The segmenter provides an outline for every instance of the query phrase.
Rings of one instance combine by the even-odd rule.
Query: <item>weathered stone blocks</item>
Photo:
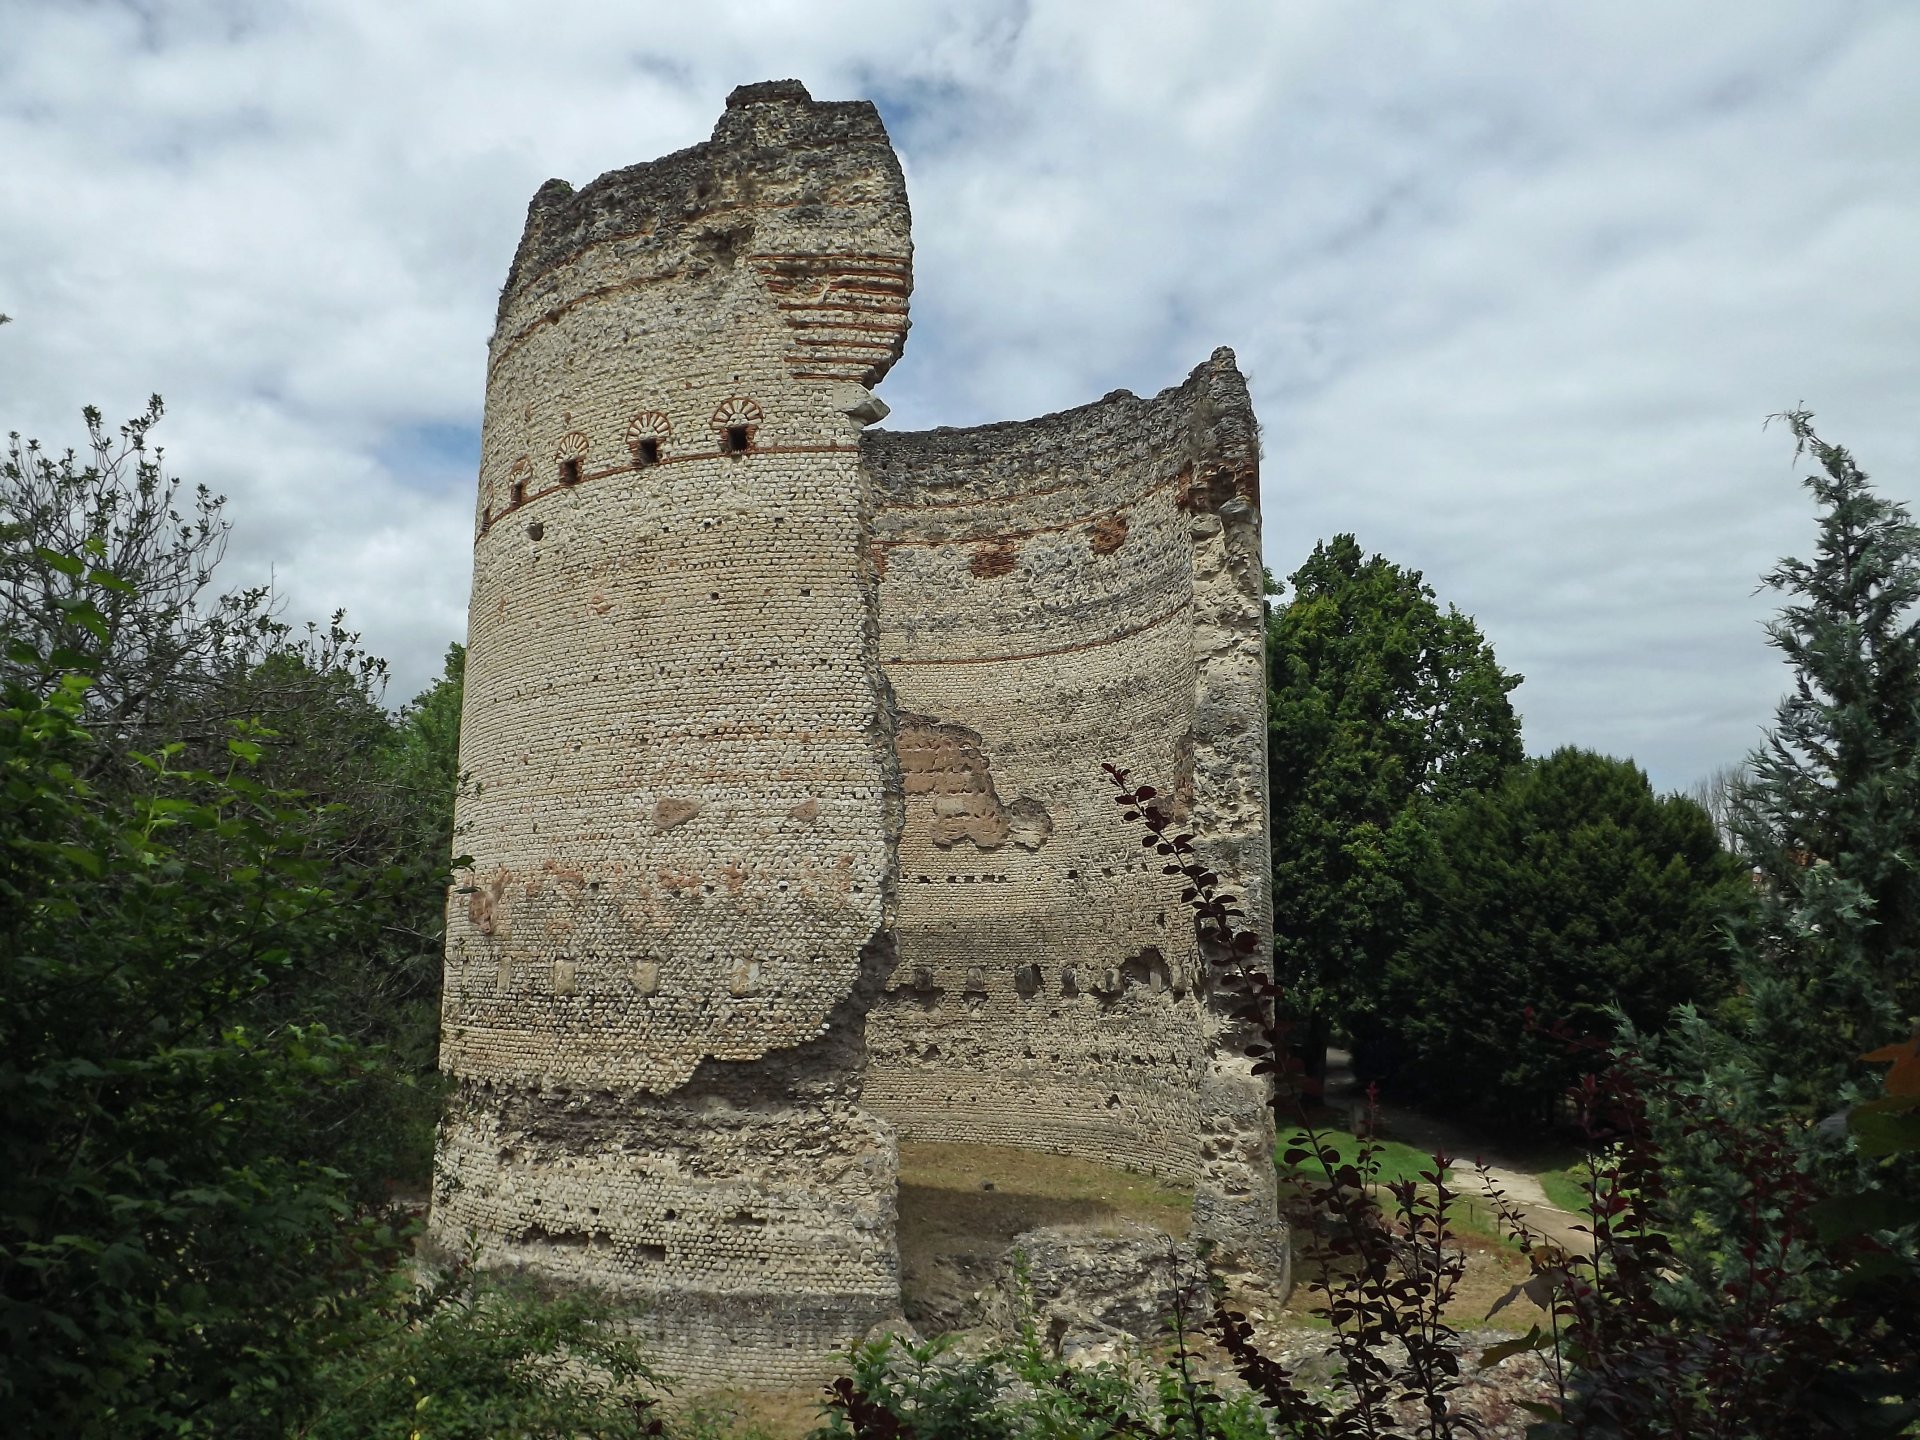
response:
[[[1266,908],[1256,443],[1244,386],[1224,350],[1178,388],[1147,401],[1124,393],[1048,420],[918,436],[861,431],[886,413],[871,389],[902,352],[912,250],[902,172],[871,105],[814,103],[794,81],[738,89],[708,143],[574,187],[552,180],[534,196],[491,341],[474,555],[458,843],[475,858],[450,903],[442,1065],[457,1081],[438,1155],[432,1229],[450,1247],[477,1236],[484,1259],[608,1287],[639,1302],[666,1369],[698,1381],[797,1383],[898,1308],[894,1133],[1028,1145],[1136,1166],[1195,1184],[1199,1232],[1256,1251],[1273,1233],[1271,1131],[1235,1036],[1214,1011],[1179,892],[1116,817],[1098,767],[1110,759],[1172,785],[1210,858],[1263,922]]]

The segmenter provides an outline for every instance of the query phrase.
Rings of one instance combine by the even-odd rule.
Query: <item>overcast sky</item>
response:
[[[1529,750],[1574,743],[1636,758],[1661,786],[1681,787],[1755,743],[1787,678],[1760,630],[1771,604],[1754,586],[1774,558],[1811,549],[1814,517],[1774,412],[1803,401],[1896,499],[1914,500],[1920,448],[1920,5],[1820,3],[1364,4],[1289,0],[886,3],[476,3],[0,0],[0,313],[0,427],[73,444],[84,403],[124,418],[159,390],[171,468],[232,496],[232,581],[272,574],[294,618],[342,607],[395,667],[392,702],[423,686],[463,630],[486,339],[529,196],[550,175],[574,182],[705,139],[734,84],[796,76],[819,98],[875,100],[906,166],[917,246],[909,348],[881,390],[902,429],[1033,416],[1125,388],[1147,394],[1178,381],[1219,343],[1236,348],[1263,422],[1266,558],[1283,577],[1324,537],[1350,530],[1476,618],[1519,688]]]

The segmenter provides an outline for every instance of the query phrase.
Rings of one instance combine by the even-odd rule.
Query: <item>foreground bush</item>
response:
[[[0,775],[7,818],[0,847],[0,1092],[8,1119],[0,1138],[0,1393],[34,1433],[216,1433],[224,1427],[272,1427],[308,1368],[299,1339],[321,1305],[354,1296],[393,1262],[392,1238],[374,1216],[355,1214],[334,1138],[308,1123],[329,1092],[360,1086],[380,1059],[319,1022],[260,1024],[260,1004],[308,952],[328,944],[334,900],[307,845],[306,814],[246,774],[255,742],[236,735],[222,771],[173,768],[174,748],[136,757],[149,784],[122,804],[103,804],[84,776],[99,743],[80,723],[90,684],[59,656],[37,656],[16,638],[0,711]]]
[[[418,1163],[431,1093],[418,1083],[440,947],[432,916],[445,871],[458,669],[395,726],[373,702],[369,670],[339,627],[291,639],[256,592],[199,606],[224,530],[210,496],[184,521],[144,439],[158,409],[124,431],[125,451],[114,451],[90,415],[93,466],[16,441],[0,461],[0,1197],[0,1407],[9,1435],[62,1437],[360,1435],[649,1434],[637,1357],[594,1304],[477,1290],[468,1277],[417,1296],[408,1277],[413,1235],[388,1186]],[[352,750],[390,768],[381,785],[353,786]],[[251,720],[269,702],[294,719],[284,731]]]
[[[1562,1028],[1562,1038],[1597,1065],[1577,1092],[1590,1172],[1584,1205],[1593,1245],[1582,1255],[1532,1243],[1510,1208],[1506,1215],[1527,1252],[1534,1277],[1522,1288],[1550,1311],[1551,1332],[1537,1329],[1511,1347],[1545,1349],[1555,1358],[1559,1398],[1547,1421],[1529,1433],[1541,1440],[1577,1437],[1893,1437],[1920,1420],[1920,1277],[1896,1232],[1920,1222],[1920,1197],[1907,1190],[1833,1191],[1805,1161],[1798,1126],[1780,1120],[1759,1124],[1698,1097],[1691,1086],[1628,1047],[1606,1054]],[[1873,1140],[1879,1116],[1920,1113],[1920,1035],[1872,1056],[1892,1063],[1884,1096],[1856,1107],[1849,1118],[1890,1180],[1920,1155],[1920,1134]],[[1674,1157],[1663,1136],[1675,1119],[1686,1127],[1690,1157],[1710,1156],[1722,1188],[1740,1201],[1716,1227],[1713,1247],[1678,1242],[1690,1213],[1675,1203]]]
[[[322,1339],[308,1415],[288,1432],[298,1440],[488,1440],[496,1436],[578,1437],[582,1440],[625,1440],[664,1433],[651,1399],[659,1383],[605,1301],[584,1292],[550,1297],[511,1282],[483,1282],[465,1265],[422,1292],[397,1279],[381,1304],[367,1307]]]
[[[850,1372],[830,1389],[825,1423],[810,1440],[1102,1440],[1136,1436],[1141,1440],[1264,1440],[1270,1433],[1252,1394],[1228,1396],[1194,1373],[1185,1311],[1170,1317],[1171,1353],[1158,1365],[1126,1365],[1110,1361],[1078,1368],[1045,1353],[1030,1315],[1016,1343],[969,1358],[954,1356],[942,1340],[920,1345],[884,1338],[855,1349]]]

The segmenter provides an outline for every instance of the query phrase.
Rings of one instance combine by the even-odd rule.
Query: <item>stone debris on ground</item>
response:
[[[1140,1368],[1142,1384],[1171,1341],[1166,1319],[1180,1309],[1194,1318],[1188,1338],[1193,1373],[1232,1394],[1243,1387],[1228,1358],[1201,1328],[1209,1308],[1206,1268],[1194,1243],[1140,1222],[1105,1225],[1037,1227],[1018,1236],[982,1288],[949,1313],[948,1341],[956,1358],[976,1358],[1016,1343],[1028,1324],[1049,1354],[1072,1366],[1122,1365]],[[1502,1330],[1474,1329],[1460,1334],[1461,1383],[1452,1396],[1455,1412],[1472,1420],[1486,1440],[1519,1440],[1535,1418],[1521,1404],[1549,1402],[1554,1394],[1549,1362],[1537,1353],[1514,1354],[1483,1370],[1481,1354],[1514,1338]],[[1282,1312],[1283,1297],[1261,1289],[1235,1287],[1230,1302],[1252,1319],[1263,1346],[1307,1391],[1337,1397],[1342,1366],[1332,1331]],[[1389,1344],[1381,1353],[1391,1366],[1404,1367],[1404,1348]],[[1401,1401],[1403,1423],[1417,1419],[1418,1402]],[[917,1342],[920,1332],[907,1328],[902,1337]]]

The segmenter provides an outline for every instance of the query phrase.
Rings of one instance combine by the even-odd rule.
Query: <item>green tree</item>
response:
[[[1,476],[0,558],[0,780],[0,1190],[0,1409],[21,1436],[372,1434],[655,1434],[636,1348],[604,1302],[577,1296],[556,1304],[477,1283],[463,1267],[423,1291],[410,1272],[411,1236],[383,1183],[423,1160],[433,1099],[414,1072],[431,1067],[463,657],[395,722],[376,702],[380,667],[338,623],[297,632],[269,618],[242,643],[157,651],[148,641],[187,629],[212,573],[170,563],[130,580],[115,573],[116,529],[22,501],[50,472],[17,462]],[[96,468],[82,487],[105,517],[165,508],[156,454],[132,486]]]
[[[149,783],[142,793],[105,797],[84,779],[102,743],[84,727],[90,679],[11,636],[0,736],[7,820],[0,836],[0,1089],[8,1119],[0,1138],[0,1390],[9,1413],[43,1434],[192,1433],[228,1425],[255,1434],[299,1387],[303,1333],[329,1305],[345,1304],[381,1273],[379,1220],[351,1214],[335,1137],[311,1119],[335,1091],[354,1089],[378,1060],[317,1021],[256,1024],[261,1000],[329,936],[335,904],[296,801],[249,776],[259,745],[238,732],[220,770],[179,768],[180,746],[136,758]],[[111,633],[82,591],[68,612],[86,635]]]
[[[382,1143],[380,1155],[367,1157],[383,1179],[419,1188],[430,1178],[434,1136],[445,1088],[437,1070],[448,879],[456,857],[453,824],[465,650],[451,645],[443,674],[393,718],[377,711],[378,724],[366,724],[367,748],[340,755],[338,742],[300,747],[310,760],[316,749],[336,761],[331,778],[307,777],[302,783],[354,819],[351,844],[334,850],[333,883],[354,899],[346,914],[351,918],[327,964],[313,971],[301,1002],[327,1015],[336,1028],[364,1043],[379,1044],[392,1061],[387,1084],[357,1092],[361,1113],[339,1120]],[[361,701],[340,697],[347,719],[359,717]]]
[[[86,654],[92,682],[83,701],[94,743],[88,759],[97,771],[111,768],[130,751],[200,736],[216,753],[225,743],[228,712],[211,693],[232,672],[257,660],[284,627],[276,625],[265,586],[220,592],[209,589],[230,537],[224,499],[202,486],[190,492],[166,471],[150,436],[164,413],[157,395],[142,414],[111,433],[96,409],[85,410],[86,450],[52,452],[14,432],[0,461],[0,533],[16,541],[0,548],[0,628],[42,656]],[[66,562],[82,555],[91,563],[76,570]],[[0,671],[14,663],[0,657]]]
[[[1767,634],[1793,670],[1793,688],[1777,709],[1774,729],[1749,760],[1749,778],[1735,789],[1731,825],[1760,878],[1757,911],[1737,933],[1733,959],[1747,1000],[1739,1038],[1753,1068],[1795,1114],[1814,1119],[1860,1097],[1872,1073],[1859,1056],[1903,1036],[1920,1020],[1920,532],[1905,506],[1878,495],[1846,449],[1819,439],[1807,411],[1785,415],[1800,451],[1810,451],[1822,469],[1804,481],[1822,511],[1814,559],[1783,559],[1764,580],[1787,600]]]
[[[1688,1078],[1683,1095],[1753,1129],[1772,1127],[1793,1137],[1792,1163],[1832,1198],[1834,1226],[1868,1229],[1878,1236],[1879,1310],[1899,1324],[1920,1325],[1920,1234],[1910,1200],[1920,1189],[1920,1106],[1911,1072],[1883,1090],[1868,1054],[1887,1059],[1920,1021],[1920,616],[1920,532],[1905,506],[1878,495],[1846,449],[1821,440],[1804,410],[1785,415],[1799,454],[1810,451],[1821,468],[1803,482],[1820,509],[1813,559],[1784,559],[1763,578],[1785,600],[1768,634],[1792,669],[1792,686],[1731,797],[1731,828],[1754,873],[1753,906],[1732,930],[1729,962],[1739,990],[1717,1016],[1681,1011],[1658,1055],[1669,1069]],[[1749,1260],[1740,1236],[1754,1199],[1691,1126],[1683,1103],[1653,1112],[1673,1162],[1668,1207],[1695,1314],[1708,1313]],[[1803,1266],[1792,1293],[1799,1315],[1858,1313],[1858,1280]],[[1844,1341],[1860,1322],[1855,1318],[1832,1327]]]
[[[1529,1118],[1544,1118],[1586,1063],[1551,1038],[1529,1030],[1528,1013],[1588,1033],[1608,1033],[1617,1010],[1644,1029],[1657,1029],[1677,1004],[1714,1000],[1728,988],[1719,926],[1751,889],[1740,864],[1719,845],[1710,816],[1689,798],[1655,795],[1644,773],[1631,763],[1568,747],[1514,769],[1493,789],[1461,796],[1433,816],[1414,881],[1420,919],[1389,966],[1388,998],[1379,1017],[1400,1074],[1418,1092],[1447,1104]]]
[[[336,1033],[385,1050],[398,1061],[369,1070],[367,1083],[316,1099],[314,1125],[358,1152],[335,1159],[364,1188],[425,1179],[439,1089],[434,1073],[459,700],[458,667],[395,719],[381,703],[387,668],[335,614],[327,625],[291,626],[279,618],[265,588],[223,590],[218,576],[230,529],[221,498],[169,475],[153,436],[163,410],[156,396],[143,414],[113,432],[89,409],[84,448],[55,453],[14,434],[0,462],[0,549],[0,626],[38,655],[85,662],[86,779],[99,807],[134,802],[150,784],[137,758],[167,746],[174,770],[221,770],[234,724],[250,724],[250,783],[303,797],[284,817],[323,864],[326,885],[341,901],[328,912],[329,936],[250,1004],[253,1023],[267,1026],[324,1014]]]
[[[1419,573],[1363,553],[1352,535],[1320,544],[1289,580],[1289,599],[1272,614],[1268,634],[1270,754],[1276,969],[1297,1007],[1312,1013],[1322,1030],[1330,1019],[1366,1032],[1380,1004],[1387,963],[1404,941],[1408,921],[1407,884],[1431,807],[1496,781],[1523,758],[1518,721],[1507,696],[1522,680],[1502,670],[1473,620],[1452,607],[1442,610]]]
[[[379,778],[395,799],[396,820],[390,844],[397,859],[415,870],[406,890],[412,908],[392,918],[388,934],[399,982],[413,998],[431,1000],[436,1018],[444,942],[446,883],[458,849],[453,825],[454,803],[460,784],[458,752],[464,690],[465,646],[455,643],[448,648],[442,675],[405,706],[376,757]]]

